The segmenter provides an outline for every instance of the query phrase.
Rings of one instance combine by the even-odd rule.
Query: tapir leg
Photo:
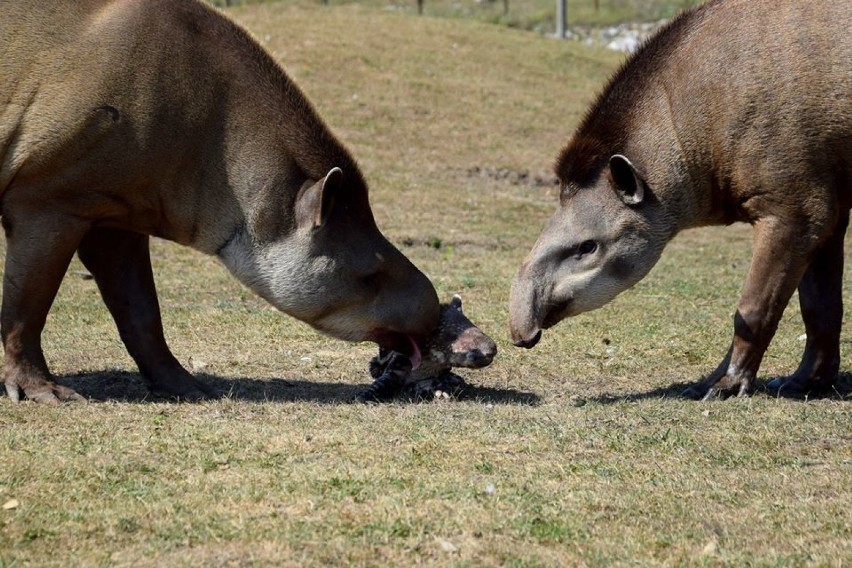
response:
[[[683,395],[694,398],[710,399],[719,394],[745,395],[753,389],[755,378],[765,352],[775,332],[786,305],[802,278],[810,252],[807,226],[800,226],[790,220],[773,218],[759,220],[754,226],[754,253],[738,308],[734,320],[734,337],[729,352],[716,371],[698,384],[686,390]]]
[[[86,223],[78,219],[56,214],[16,211],[12,214],[13,206],[6,205],[3,215],[3,226],[6,233],[7,245],[0,327],[5,353],[5,372],[4,381],[6,392],[13,401],[20,400],[21,391],[29,399],[41,403],[56,404],[61,401],[86,400],[70,388],[57,384],[51,377],[41,346],[41,336],[48,312],[79,241],[88,228]]]
[[[839,348],[842,317],[842,278],[844,259],[843,251],[845,235],[850,217],[847,212],[838,223],[835,232],[815,254],[799,286],[799,297],[802,316],[805,324],[807,339],[804,355],[796,372],[786,379],[775,379],[766,385],[772,389],[780,389],[784,392],[803,393],[824,390],[835,384],[839,370],[840,358]]]
[[[165,340],[160,312],[150,260],[149,236],[122,230],[98,228],[87,233],[80,244],[78,252],[80,259],[94,277],[104,300],[116,323],[121,338],[153,393],[157,395],[190,400],[196,400],[213,396],[215,392],[198,381],[183,368],[171,352]]]

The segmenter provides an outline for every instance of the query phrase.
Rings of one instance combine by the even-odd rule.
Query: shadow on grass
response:
[[[325,404],[354,403],[355,396],[366,387],[368,383],[330,383],[274,378],[265,379],[224,377],[200,373],[195,375],[197,379],[221,392],[223,397],[234,400],[254,402],[291,402],[304,401]],[[90,401],[105,402],[109,401],[143,403],[168,402],[168,400],[152,396],[146,387],[144,380],[139,373],[115,370],[63,375],[56,378],[60,383],[70,387]],[[537,405],[541,399],[535,394],[516,390],[477,386],[469,384],[459,398],[485,404],[520,405]],[[408,399],[400,398],[393,402],[405,403]]]
[[[759,382],[752,396],[760,396],[798,400],[839,400],[852,401],[852,373],[840,373],[837,382],[831,390],[805,394],[800,393],[770,390],[766,386],[769,382],[778,377],[770,377]],[[605,404],[652,399],[662,399],[666,398],[687,400],[682,393],[689,387],[695,384],[691,382],[681,382],[639,393],[628,393],[616,395],[605,394],[586,398],[586,402],[593,402]]]

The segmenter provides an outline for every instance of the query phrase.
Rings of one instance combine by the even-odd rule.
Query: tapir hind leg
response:
[[[153,393],[157,395],[192,400],[207,398],[215,395],[215,391],[198,381],[184,369],[171,352],[165,340],[160,312],[150,260],[148,235],[113,229],[97,228],[87,233],[80,244],[78,251],[79,258],[95,278],[103,299],[115,321],[121,338]]]
[[[848,211],[840,220],[834,233],[815,253],[808,268],[799,285],[799,298],[802,317],[805,324],[807,339],[804,353],[797,371],[789,377],[771,380],[767,386],[771,389],[786,393],[805,393],[826,390],[835,384],[838,375],[840,360],[839,350],[842,316],[842,284],[844,239],[849,219]]]
[[[0,331],[5,351],[5,370],[4,381],[6,392],[14,402],[20,400],[21,392],[27,398],[36,402],[51,404],[85,399],[70,388],[57,384],[51,377],[41,346],[41,336],[48,313],[78,243],[89,226],[84,221],[64,215],[22,210],[6,204],[2,220],[7,240],[2,306],[0,313]]]

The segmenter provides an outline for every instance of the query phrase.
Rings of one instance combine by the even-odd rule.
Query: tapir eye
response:
[[[582,256],[583,255],[589,254],[593,252],[597,249],[597,243],[591,240],[587,240],[580,244],[578,248],[578,255]]]

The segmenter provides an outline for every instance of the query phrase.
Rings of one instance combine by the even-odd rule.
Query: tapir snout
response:
[[[453,352],[450,357],[450,364],[454,367],[459,367],[476,369],[485,367],[491,364],[497,353],[497,347],[495,342],[479,329],[475,327],[465,331],[457,341],[453,343]]]

